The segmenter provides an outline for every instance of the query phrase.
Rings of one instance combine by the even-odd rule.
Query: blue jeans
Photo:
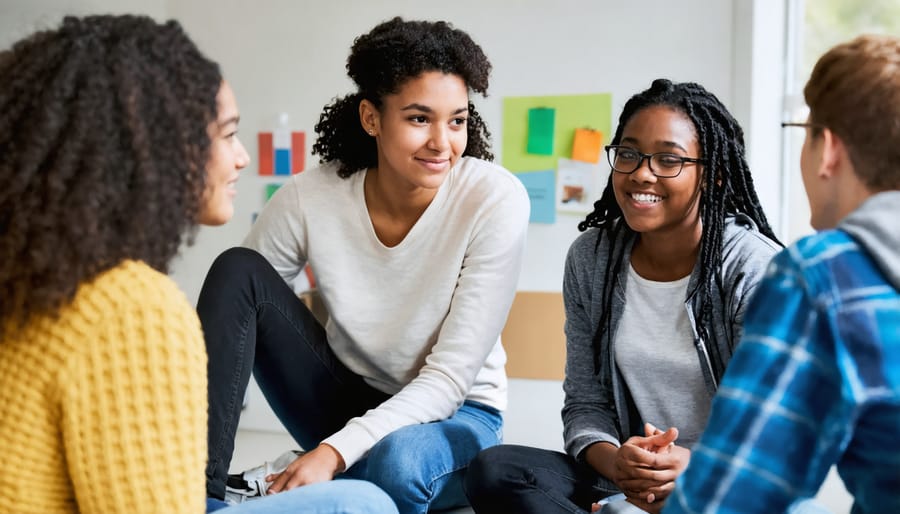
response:
[[[328,482],[312,484],[230,507],[219,499],[207,499],[207,513],[219,511],[223,514],[293,514],[302,512],[308,514],[366,514],[373,513],[394,514],[398,512],[396,507],[386,493],[373,484],[356,480],[335,480]]]
[[[332,352],[324,329],[269,263],[257,252],[239,247],[224,251],[214,262],[203,285],[197,307],[206,340],[208,357],[209,431],[207,478],[207,493],[210,498],[223,498],[243,396],[252,372],[271,407],[301,448],[312,449],[352,419],[381,404],[391,396],[368,385],[362,377],[349,370]],[[372,447],[367,457],[346,471],[346,476],[371,481],[389,494],[402,514],[427,512],[429,508],[447,508],[467,505],[462,485],[463,475],[470,461],[481,450],[499,443],[503,420],[497,410],[474,402],[466,402],[453,416],[445,420],[399,428]]]
[[[475,402],[467,401],[451,418],[436,422],[409,426],[399,429],[385,437],[370,450],[368,457],[350,468],[344,475],[374,482],[393,498],[401,513],[426,513],[429,509],[445,509],[468,505],[464,489],[465,472],[470,462],[482,449],[500,444],[501,439],[502,419],[498,411]]]

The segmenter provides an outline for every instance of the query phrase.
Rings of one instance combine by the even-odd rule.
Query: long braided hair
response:
[[[721,102],[711,93],[696,83],[674,83],[665,79],[656,79],[650,88],[631,97],[624,107],[611,145],[620,144],[625,125],[639,111],[652,106],[668,106],[686,115],[694,125],[697,134],[701,155],[705,162],[700,208],[702,227],[698,289],[699,305],[695,313],[702,338],[707,339],[706,327],[711,320],[712,314],[714,282],[721,294],[722,243],[726,217],[740,213],[747,215],[756,223],[762,233],[774,241],[778,241],[761,207],[745,156],[743,130]],[[577,226],[581,232],[594,227],[602,231],[596,242],[598,248],[603,237],[608,237],[609,265],[604,271],[603,311],[593,338],[595,372],[601,376],[601,342],[611,336],[611,306],[615,283],[623,265],[625,250],[637,235],[625,222],[621,208],[615,200],[611,175],[599,200],[594,203],[594,210]]]

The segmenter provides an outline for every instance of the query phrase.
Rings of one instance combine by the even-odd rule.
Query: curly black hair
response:
[[[160,24],[146,16],[112,16],[66,17],[57,29],[34,33],[0,53],[0,320],[17,319],[24,322],[35,314],[52,314],[73,298],[79,285],[126,259],[140,260],[164,273],[186,234],[191,241],[205,183],[205,168],[211,142],[206,128],[217,116],[216,96],[223,80],[217,63],[206,59],[176,21]]]
[[[763,234],[777,243],[777,239],[760,204],[746,159],[743,130],[717,97],[698,84],[692,83],[674,83],[665,79],[656,79],[650,88],[631,97],[625,105],[611,144],[616,146],[620,143],[625,125],[637,113],[651,106],[667,106],[681,112],[691,120],[697,133],[700,152],[705,164],[703,179],[703,192],[700,197],[700,213],[703,230],[700,253],[698,325],[701,329],[706,326],[712,315],[714,281],[723,290],[719,282],[722,259],[722,242],[726,216],[742,213],[751,218]],[[602,231],[597,243],[605,236],[611,243],[620,237],[627,243],[632,241],[636,234],[624,221],[622,211],[615,198],[611,175],[599,200],[594,203],[594,210],[577,226],[581,232],[595,227]],[[612,254],[617,245],[609,244],[609,265],[604,272],[604,311],[594,336],[595,367],[600,365],[600,344],[610,333],[612,295],[615,288],[613,282],[622,269],[626,244],[618,245],[617,255]]]
[[[375,140],[364,131],[359,119],[359,104],[364,98],[380,109],[384,96],[397,93],[405,82],[426,72],[435,71],[460,76],[470,90],[487,96],[491,64],[482,50],[465,32],[454,28],[448,22],[408,21],[396,17],[380,24],[354,41],[346,66],[349,77],[357,84],[358,92],[335,100],[325,107],[315,128],[318,135],[312,152],[320,156],[320,163],[337,161],[339,175],[345,178],[362,169],[377,166],[377,149]],[[490,132],[470,101],[467,128],[468,143],[463,154],[493,161],[493,155],[490,151]]]

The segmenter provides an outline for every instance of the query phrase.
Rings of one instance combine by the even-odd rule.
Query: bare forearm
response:
[[[591,445],[585,450],[585,460],[593,469],[606,478],[612,481],[616,481],[616,473],[615,460],[618,447],[608,442],[599,442]]]

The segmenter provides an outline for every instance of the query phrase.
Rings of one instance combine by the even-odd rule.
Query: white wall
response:
[[[496,156],[500,159],[502,97],[611,92],[615,118],[628,97],[660,77],[699,82],[718,95],[726,105],[739,107],[735,115],[749,119],[753,88],[742,84],[756,70],[744,66],[753,50],[753,32],[749,20],[758,0],[707,1],[702,0],[623,2],[604,0],[561,0],[550,4],[546,0],[425,2],[411,0],[355,1],[268,0],[255,2],[236,0],[127,0],[0,0],[0,41],[5,45],[40,26],[52,26],[63,13],[140,12],[159,18],[177,18],[205,52],[221,63],[224,73],[235,90],[242,113],[241,134],[251,156],[256,156],[256,132],[273,128],[278,113],[287,112],[295,129],[306,130],[310,144],[321,108],[334,97],[353,91],[344,67],[353,38],[395,14],[410,18],[444,19],[469,32],[485,50],[494,66],[489,98],[475,100],[494,136]],[[210,262],[225,248],[239,244],[264,200],[264,184],[274,181],[257,176],[255,161],[242,173],[234,220],[222,227],[200,229],[195,246],[185,248],[173,267],[173,277],[195,302]],[[564,258],[580,217],[560,214],[555,225],[531,225],[519,290],[560,291]],[[509,424],[531,427],[541,418],[549,438],[540,445],[560,446],[558,409],[562,400],[558,382],[513,381]],[[243,425],[268,429],[279,426],[256,388],[250,388],[251,403]],[[543,391],[552,415],[524,404],[519,409],[516,391]],[[315,162],[308,153],[307,164]]]
[[[278,112],[288,112],[295,128],[307,131],[309,142],[321,108],[335,96],[353,91],[344,67],[353,39],[379,22],[394,15],[430,19],[446,19],[470,33],[484,49],[495,65],[489,98],[476,102],[494,136],[495,152],[500,159],[502,96],[612,92],[614,117],[630,95],[647,87],[657,76],[699,82],[717,94],[728,105],[733,104],[733,4],[744,0],[710,2],[705,0],[622,2],[590,0],[564,0],[550,3],[545,0],[426,2],[397,0],[371,1],[261,1],[180,2],[169,0],[166,14],[180,20],[210,56],[219,61],[235,90],[242,113],[241,132],[252,157],[256,154],[255,132],[273,128]],[[264,179],[257,177],[255,162],[244,172],[239,187],[235,220],[223,227],[201,230],[197,245],[185,251],[173,274],[194,301],[210,262],[219,251],[239,243],[249,228],[252,214],[262,205]],[[560,291],[565,251],[577,233],[578,216],[560,215],[555,225],[532,225],[519,290]]]
[[[272,129],[278,113],[287,112],[295,129],[307,131],[309,145],[321,108],[334,97],[353,91],[344,67],[353,38],[390,16],[447,20],[470,33],[484,49],[495,65],[489,98],[475,100],[494,136],[495,152],[500,160],[502,97],[611,92],[615,118],[628,97],[660,77],[699,82],[719,96],[747,129],[751,155],[764,203],[772,214],[779,201],[777,169],[753,157],[780,153],[763,147],[771,142],[762,111],[775,118],[771,71],[780,63],[773,41],[771,16],[784,2],[763,0],[647,0],[636,2],[601,0],[459,0],[455,2],[424,2],[417,0],[331,0],[260,0],[253,2],[238,0],[0,0],[0,46],[4,47],[34,29],[54,25],[63,13],[138,12],[161,18],[177,18],[208,55],[219,62],[236,93],[242,114],[241,135],[254,161],[257,131]],[[273,181],[256,176],[256,162],[242,173],[234,220],[222,227],[201,229],[195,246],[185,249],[174,265],[173,277],[195,302],[208,267],[219,252],[240,242],[250,225],[252,213],[262,207],[264,184]],[[510,440],[548,447],[561,447],[559,412],[562,398],[558,382],[512,381],[508,426],[527,429]],[[531,225],[524,269],[518,287],[522,290],[560,291],[565,253],[576,232],[577,216],[559,215],[556,225]],[[256,388],[251,389],[251,405],[242,423],[259,428],[278,427]],[[539,406],[527,401],[537,397],[543,398]]]
[[[748,153],[748,161],[761,202],[771,225],[779,237],[784,240],[784,221],[789,217],[782,197],[784,185],[782,170],[782,129],[779,124],[786,119],[784,106],[787,9],[783,0],[739,0],[735,2],[733,35],[734,41],[732,67],[733,104],[729,106],[744,130]]]
[[[165,19],[165,0],[0,0],[0,49],[5,49],[14,42],[37,30],[53,28],[57,26],[63,15],[69,14],[74,15],[101,14],[107,13],[114,14],[137,13],[148,15],[159,20]]]
[[[310,144],[314,135],[312,129],[325,102],[353,90],[343,68],[353,38],[390,16],[448,20],[468,32],[482,45],[495,66],[489,98],[475,100],[493,134],[497,158],[502,162],[502,96],[612,92],[614,120],[627,98],[659,77],[698,82],[717,94],[745,128],[750,162],[763,205],[776,228],[781,220],[781,103],[784,15],[784,0],[681,1],[651,0],[632,3],[590,0],[561,0],[548,6],[547,0],[491,1],[460,0],[451,4],[393,0],[377,2],[343,0],[334,2],[274,0],[250,4],[236,0],[215,3],[216,12],[208,12],[209,3],[167,1],[167,15],[179,19],[210,55],[222,63],[226,76],[234,85],[243,114],[242,131],[251,156],[256,154],[255,132],[271,129],[279,112],[288,112],[294,128],[307,131]],[[263,201],[262,184],[272,181],[255,176],[255,164],[251,164],[241,181],[235,219],[225,227],[202,229],[196,246],[185,251],[173,274],[194,301],[211,260],[222,250],[240,242]],[[555,225],[532,224],[519,290],[560,291],[565,249],[577,234],[578,216],[560,214]]]
[[[502,163],[502,97],[612,92],[614,117],[631,94],[646,88],[657,76],[699,82],[718,95],[727,106],[734,102],[733,60],[736,53],[751,51],[748,45],[735,49],[732,32],[736,21],[733,1],[710,2],[704,0],[625,2],[586,0],[565,0],[549,3],[545,0],[428,2],[395,0],[325,2],[277,0],[251,3],[235,0],[217,2],[215,12],[208,12],[210,3],[168,1],[166,14],[181,21],[204,50],[221,63],[227,79],[234,87],[242,113],[241,132],[252,157],[256,155],[255,132],[273,128],[278,112],[287,112],[295,129],[306,130],[310,142],[321,108],[333,98],[353,91],[344,67],[353,39],[384,19],[399,15],[410,18],[446,19],[467,32],[483,47],[494,66],[489,98],[475,100],[494,137],[494,152]],[[174,277],[194,301],[210,263],[221,250],[239,243],[249,228],[252,214],[263,204],[263,184],[273,181],[256,176],[255,162],[242,175],[234,220],[224,227],[201,229],[196,246],[186,250],[174,269]],[[507,441],[561,449],[561,388],[558,382],[513,380],[511,384],[510,407],[507,413]],[[531,225],[519,290],[560,291],[566,250],[577,234],[578,216],[560,215],[555,225]],[[242,419],[242,427],[265,429],[279,426],[257,388],[251,385],[249,405]],[[541,398],[537,405],[520,399]]]
[[[476,101],[494,135],[495,153],[500,157],[502,96],[612,92],[614,117],[630,95],[648,86],[654,77],[699,82],[719,96],[745,128],[751,164],[764,205],[774,225],[778,226],[780,189],[778,121],[781,114],[780,80],[784,0],[646,0],[631,2],[604,0],[463,0],[428,4],[420,0],[255,0],[0,0],[0,49],[38,28],[53,27],[63,14],[142,13],[158,19],[177,18],[210,56],[220,62],[235,90],[242,112],[242,135],[252,156],[256,155],[255,132],[272,128],[278,112],[288,112],[296,129],[306,130],[309,138],[322,106],[335,96],[350,92],[351,84],[343,69],[352,39],[392,15],[447,20],[470,33],[493,61],[494,71],[490,98]],[[554,449],[562,448],[560,410],[563,399],[559,381],[511,380],[505,441]],[[264,180],[256,176],[255,162],[244,172],[240,185],[235,219],[224,227],[201,230],[196,245],[185,250],[174,268],[174,277],[194,302],[210,263],[221,250],[239,243],[250,226],[251,214],[262,206]],[[577,217],[560,215],[556,225],[532,225],[525,265],[519,289],[559,291],[566,248],[576,235]],[[241,426],[278,430],[278,423],[255,386]],[[836,477],[818,495],[834,512],[848,511],[850,501]]]
[[[141,12],[158,18],[177,18],[210,56],[220,62],[235,91],[243,114],[241,130],[245,145],[256,160],[256,132],[273,128],[278,112],[288,112],[293,128],[307,131],[309,146],[315,136],[312,129],[324,104],[353,89],[343,67],[353,38],[390,16],[448,20],[471,34],[495,64],[489,98],[475,100],[494,136],[495,153],[501,161],[500,142],[502,138],[502,96],[612,92],[614,118],[630,95],[648,86],[654,77],[697,81],[718,95],[745,127],[750,152],[749,158],[765,208],[777,227],[780,216],[780,138],[777,126],[780,116],[780,33],[783,23],[783,0],[737,0],[710,2],[705,0],[623,2],[604,0],[561,0],[550,4],[546,0],[427,2],[398,0],[368,1],[268,0],[255,2],[193,0],[0,0],[0,44],[4,46],[36,28],[53,25],[62,13]],[[234,219],[224,227],[200,229],[196,245],[185,249],[173,267],[173,276],[195,302],[211,260],[221,251],[240,242],[264,200],[263,184],[280,180],[257,177],[255,161],[242,174]],[[559,214],[556,225],[532,225],[519,290],[560,291],[565,250],[577,234],[578,216]],[[308,153],[307,165],[315,163]]]

